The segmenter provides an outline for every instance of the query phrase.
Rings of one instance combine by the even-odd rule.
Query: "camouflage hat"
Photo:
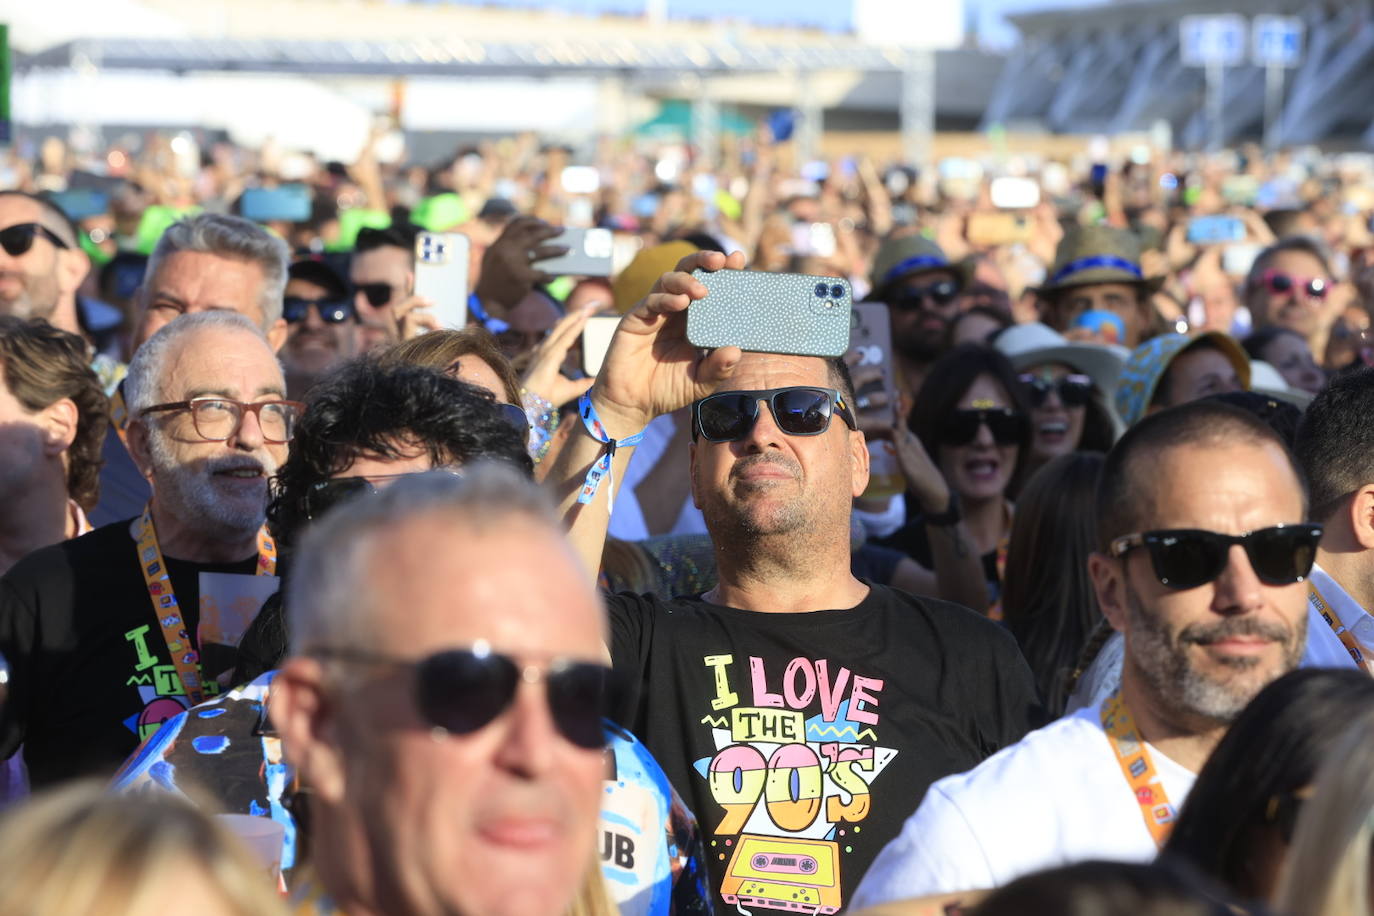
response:
[[[961,286],[966,285],[969,275],[969,265],[950,261],[937,243],[919,234],[911,234],[896,237],[890,236],[883,241],[875,257],[871,277],[872,295],[881,296],[895,283],[905,278],[936,270],[950,271],[958,277]]]
[[[1243,388],[1249,391],[1251,383],[1251,367],[1249,358],[1239,344],[1230,336],[1219,331],[1209,331],[1194,335],[1172,333],[1157,336],[1136,347],[1131,353],[1121,373],[1116,389],[1115,400],[1117,412],[1127,428],[1144,417],[1154,399],[1159,383],[1174,360],[1181,354],[1203,342],[1209,342],[1224,354],[1235,370]]]
[[[1128,230],[1102,225],[1072,227],[1058,244],[1054,263],[1048,272],[1046,282],[1037,290],[1042,293],[1050,293],[1069,288],[1093,284],[1118,283],[1142,286],[1152,293],[1162,286],[1164,277],[1145,278],[1140,265],[1142,247],[1137,236]]]

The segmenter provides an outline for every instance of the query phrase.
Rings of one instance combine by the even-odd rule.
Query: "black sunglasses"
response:
[[[1118,537],[1111,542],[1109,552],[1114,557],[1121,557],[1141,545],[1148,549],[1155,575],[1162,585],[1178,590],[1187,590],[1215,580],[1226,568],[1231,545],[1242,545],[1254,571],[1260,580],[1270,585],[1288,585],[1303,581],[1310,574],[1323,528],[1316,523],[1266,527],[1240,535],[1230,535],[1199,529],[1177,529],[1150,531]]]
[[[309,653],[321,658],[364,664],[376,664],[413,669],[416,709],[429,725],[456,735],[468,735],[488,725],[510,707],[521,680],[541,679],[545,682],[550,713],[557,731],[573,745],[588,750],[601,750],[606,744],[603,720],[607,710],[607,686],[610,671],[605,665],[557,658],[545,668],[524,664],[479,642],[470,649],[445,650],[417,660],[402,659],[360,650],[340,649],[319,649]]]
[[[355,290],[363,294],[370,305],[375,308],[379,308],[388,304],[392,300],[394,287],[386,283],[355,284]]]
[[[283,301],[283,317],[290,325],[307,319],[309,309],[313,306],[318,310],[321,320],[330,324],[338,324],[351,320],[356,316],[352,302],[347,300],[309,299],[289,295]]]
[[[375,495],[379,489],[375,482],[387,481],[391,482],[431,471],[417,471],[408,473],[334,478],[318,481],[307,486],[302,502],[306,520],[316,520],[334,507],[361,495]],[[456,469],[440,468],[435,470],[461,477]]]
[[[959,284],[951,280],[940,280],[924,286],[916,287],[904,287],[893,294],[890,306],[901,311],[913,311],[922,308],[927,299],[941,306],[951,304],[957,297],[960,291]]]
[[[758,402],[767,402],[775,424],[786,434],[794,436],[814,436],[827,432],[832,416],[837,413],[851,429],[857,429],[857,421],[842,393],[834,389],[795,386],[772,389],[721,392],[696,401],[693,406],[693,438],[699,435],[707,441],[719,443],[737,441],[747,436],[753,428],[759,416]]]
[[[0,247],[11,257],[21,256],[30,250],[36,237],[40,234],[58,248],[69,249],[69,245],[50,229],[38,223],[29,222],[12,225],[0,231]]]
[[[986,425],[998,445],[1021,444],[1029,434],[1030,429],[1028,417],[1012,408],[982,408],[978,409],[955,409],[941,428],[941,442],[951,446],[962,446],[971,443],[977,436],[980,428]]]
[[[1057,391],[1061,403],[1066,407],[1078,407],[1086,405],[1092,396],[1093,380],[1086,375],[1072,374],[1063,377],[1054,382],[1031,374],[1024,374],[1019,377],[1032,407],[1037,408],[1043,406],[1051,391]]]

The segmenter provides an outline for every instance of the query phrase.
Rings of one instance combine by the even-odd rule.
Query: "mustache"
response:
[[[1235,637],[1258,637],[1272,642],[1285,643],[1289,642],[1293,635],[1291,631],[1276,623],[1262,620],[1247,615],[1241,617],[1231,618],[1208,624],[1191,624],[1179,632],[1179,644],[1207,645]]]
[[[252,456],[228,455],[215,458],[206,458],[202,466],[204,473],[209,474],[240,470],[253,470],[269,477],[274,475],[278,469],[269,456],[266,463]]]
[[[743,457],[736,461],[730,472],[732,479],[761,465],[775,465],[786,470],[794,477],[800,477],[800,465],[780,454],[774,453],[761,453]]]

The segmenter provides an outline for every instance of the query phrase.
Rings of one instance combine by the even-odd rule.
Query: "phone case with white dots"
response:
[[[848,282],[841,278],[751,271],[722,270],[713,272],[697,270],[692,275],[708,288],[708,297],[692,303],[688,309],[687,338],[692,345],[703,348],[734,346],[749,351],[828,357],[842,356],[849,347],[852,295]]]

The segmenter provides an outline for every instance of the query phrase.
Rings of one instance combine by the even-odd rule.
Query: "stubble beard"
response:
[[[1189,716],[1224,724],[1230,724],[1264,686],[1297,666],[1305,644],[1306,617],[1302,616],[1295,631],[1287,631],[1277,624],[1262,621],[1251,615],[1224,618],[1214,623],[1189,625],[1172,635],[1145,606],[1139,595],[1128,583],[1125,588],[1130,626],[1130,660],[1158,702]],[[1282,658],[1273,671],[1260,670],[1265,660],[1249,656],[1217,660],[1233,676],[1219,681],[1196,668],[1189,653],[1190,646],[1219,639],[1227,636],[1263,636],[1272,639],[1283,648]]]

